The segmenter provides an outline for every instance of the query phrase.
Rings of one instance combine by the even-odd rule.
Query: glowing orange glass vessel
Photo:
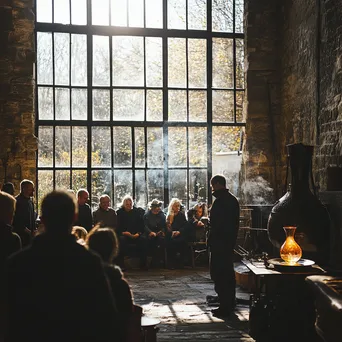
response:
[[[280,249],[280,255],[283,260],[287,263],[291,265],[293,264],[293,265],[300,259],[302,255],[302,251],[301,247],[297,244],[294,238],[296,227],[294,226],[285,226],[283,228],[286,234],[286,239]]]

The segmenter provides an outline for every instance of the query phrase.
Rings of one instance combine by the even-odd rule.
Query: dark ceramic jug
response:
[[[268,231],[269,239],[276,248],[280,248],[285,240],[284,226],[297,226],[295,239],[302,249],[303,253],[302,257],[313,260],[317,263],[326,264],[329,258],[329,242],[330,220],[327,210],[316,196],[311,190],[309,184],[309,180],[312,175],[312,162],[313,146],[308,146],[300,143],[287,145],[288,155],[291,173],[291,186],[287,193],[277,201],[271,211],[268,222]]]

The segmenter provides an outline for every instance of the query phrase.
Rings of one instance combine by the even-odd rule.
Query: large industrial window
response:
[[[37,167],[38,201],[47,192],[55,188],[75,189],[88,188],[93,206],[98,203],[100,195],[106,193],[112,198],[114,207],[118,206],[125,194],[132,195],[138,205],[145,206],[152,198],[158,198],[167,204],[172,197],[178,197],[188,207],[196,202],[210,200],[208,182],[213,173],[225,173],[232,188],[236,187],[244,122],[242,111],[244,92],[243,0],[36,0],[37,86],[37,133],[39,140]]]

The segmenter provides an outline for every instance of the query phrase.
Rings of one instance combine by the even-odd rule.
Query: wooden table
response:
[[[315,330],[315,322],[316,318],[314,302],[314,297],[305,280],[306,276],[324,273],[324,270],[318,266],[314,265],[310,267],[301,268],[299,272],[287,271],[286,272],[267,268],[262,261],[242,260],[254,276],[256,285],[255,292],[251,295],[250,310],[250,335],[258,341],[278,341],[276,342],[289,341],[293,342],[306,341],[315,342],[320,340]]]

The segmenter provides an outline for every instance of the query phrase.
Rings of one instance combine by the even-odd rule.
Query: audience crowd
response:
[[[186,213],[184,207],[179,199],[173,197],[165,213],[162,209],[162,202],[157,199],[151,201],[146,210],[136,206],[131,196],[125,196],[118,210],[112,209],[110,196],[103,194],[99,199],[99,206],[93,213],[88,203],[89,195],[87,189],[79,189],[76,195],[72,190],[64,191],[52,191],[43,198],[40,208],[41,216],[37,215],[33,201],[34,185],[32,181],[25,179],[20,184],[20,193],[14,198],[15,189],[12,183],[5,183],[0,192],[0,270],[4,276],[5,281],[1,283],[0,320],[0,341],[131,341],[135,330],[131,327],[140,325],[141,308],[134,305],[131,290],[123,275],[125,255],[134,255],[139,258],[141,270],[148,270],[148,259],[153,261],[152,265],[157,264],[167,254],[169,268],[184,267],[188,242],[205,241],[208,225],[206,204],[200,203]],[[39,323],[40,329],[33,328]]]

